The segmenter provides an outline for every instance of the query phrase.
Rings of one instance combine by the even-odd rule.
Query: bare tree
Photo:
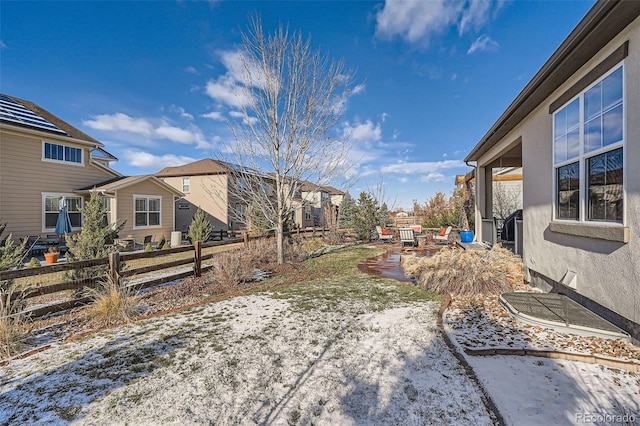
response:
[[[522,193],[520,187],[503,185],[501,182],[494,182],[493,189],[493,215],[500,220],[503,221],[511,214],[522,207]]]
[[[247,31],[243,32],[240,55],[243,75],[236,88],[242,116],[229,125],[234,139],[223,148],[228,162],[238,165],[236,184],[230,186],[230,191],[246,206],[245,217],[255,216],[255,211],[260,210],[260,216],[276,233],[278,263],[284,263],[283,234],[285,221],[290,218],[294,207],[292,201],[300,182],[304,180],[321,185],[326,185],[342,175],[347,165],[347,155],[351,147],[335,128],[343,112],[347,98],[352,91],[353,71],[346,69],[342,61],[335,62],[313,50],[309,40],[304,40],[299,32],[290,33],[288,28],[281,26],[272,35],[264,36],[260,18],[256,15],[250,19]]]

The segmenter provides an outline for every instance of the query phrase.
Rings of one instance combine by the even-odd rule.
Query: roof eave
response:
[[[515,99],[506,110],[465,158],[465,162],[476,161],[507,134],[541,103],[551,95],[568,78],[576,72],[583,66],[621,31],[640,15],[640,1],[598,1],[590,10]]]

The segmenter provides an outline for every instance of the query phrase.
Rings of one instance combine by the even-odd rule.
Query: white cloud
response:
[[[105,114],[96,116],[91,120],[83,120],[82,123],[86,126],[96,130],[107,131],[124,131],[150,137],[153,131],[153,127],[151,123],[144,119],[135,119],[123,113],[116,113],[111,115]]]
[[[213,111],[205,114],[200,115],[200,117],[212,119],[218,121],[224,121],[224,117],[223,117],[221,112],[217,111]]]
[[[354,95],[362,93],[365,91],[366,87],[364,84],[358,84],[352,89],[351,94]]]
[[[494,2],[483,0],[455,1],[443,0],[416,1],[394,0],[386,0],[384,6],[376,15],[376,36],[383,39],[390,39],[398,36],[410,43],[424,46],[428,46],[433,38],[449,31],[453,26],[457,26],[459,35],[462,35],[472,30],[476,32],[480,31],[490,18],[493,12],[497,12],[502,6],[503,2]]]
[[[8,47],[7,46],[1,39],[0,41],[0,49],[4,49]]]
[[[380,124],[374,124],[372,121],[368,120],[366,122],[353,125],[349,123],[344,123],[343,135],[355,141],[362,142],[371,142],[380,141],[382,137],[381,128]]]
[[[422,177],[431,175],[436,176],[446,169],[465,167],[465,163],[460,160],[443,160],[445,161],[431,162],[399,162],[394,164],[383,166],[380,171],[384,174],[413,175],[418,175]]]
[[[82,124],[93,129],[108,132],[126,132],[143,136],[149,139],[166,139],[183,144],[193,144],[199,149],[210,149],[214,144],[207,142],[199,128],[193,126],[189,129],[182,128],[170,125],[163,121],[156,126],[149,120],[142,118],[134,118],[122,113],[109,114],[95,116],[92,120],[83,120]]]
[[[132,166],[150,170],[159,170],[165,167],[172,166],[177,166],[196,161],[196,159],[186,156],[180,156],[172,154],[166,154],[160,156],[138,150],[128,149],[124,151],[123,158],[128,164]]]
[[[175,105],[171,105],[170,110],[171,111],[176,113],[180,115],[180,117],[185,118],[189,120],[193,120],[194,116],[186,111],[184,108]]]
[[[399,36],[411,43],[416,43],[428,45],[432,37],[444,32],[459,19],[464,6],[464,2],[448,2],[443,0],[425,1],[411,1],[387,0],[384,6],[376,15],[377,24],[376,29],[376,35],[381,38],[391,38]]]
[[[185,69],[185,72],[190,73],[188,74],[200,75],[200,74],[195,67],[191,66],[187,66]]]
[[[468,31],[471,26],[477,33],[487,21],[489,17],[491,2],[486,0],[470,0],[468,7],[464,9],[462,16],[458,25],[459,29],[459,34],[461,35]]]
[[[190,131],[177,127],[167,125],[163,125],[155,129],[155,133],[158,137],[168,139],[177,142],[185,144],[190,144],[194,142],[196,135]]]
[[[472,54],[478,52],[482,52],[486,51],[490,52],[494,52],[499,50],[500,45],[496,42],[486,35],[481,35],[474,41],[468,50],[466,54]]]
[[[420,181],[426,183],[441,182],[446,180],[446,179],[445,175],[439,172],[431,172],[427,174],[420,177]]]
[[[228,74],[220,76],[215,80],[211,80],[207,82],[205,91],[207,95],[217,101],[232,107],[239,108],[247,104],[246,99],[241,98],[237,85],[238,81]]]

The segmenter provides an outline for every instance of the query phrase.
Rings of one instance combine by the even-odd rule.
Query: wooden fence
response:
[[[26,300],[70,290],[78,290],[85,287],[94,288],[109,275],[118,284],[122,278],[130,280],[129,287],[138,290],[193,276],[199,276],[213,267],[212,262],[204,263],[216,256],[215,247],[247,242],[251,239],[256,239],[261,237],[251,237],[246,233],[240,238],[232,238],[204,243],[148,252],[140,252],[126,253],[114,252],[107,258],[65,263],[0,272],[0,282],[11,280],[18,282],[28,280],[30,284],[28,290],[12,294],[13,299],[22,298]],[[91,299],[86,296],[60,302],[27,307],[26,312],[34,318],[66,310],[89,303]],[[100,273],[91,278],[72,279],[73,272],[89,268],[101,268]],[[309,237],[324,236],[325,229],[295,230],[291,234]],[[155,272],[162,272],[154,276],[148,276]],[[191,267],[184,271],[186,265]]]

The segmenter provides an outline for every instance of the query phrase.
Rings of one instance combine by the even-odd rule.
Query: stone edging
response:
[[[501,355],[524,356],[531,356],[562,360],[583,362],[591,364],[599,364],[635,373],[640,373],[640,364],[632,361],[627,361],[619,360],[593,355],[575,353],[560,351],[547,350],[527,349],[491,348],[493,349],[464,349],[465,353],[472,356],[488,356]]]
[[[480,397],[486,409],[493,421],[494,425],[504,425],[506,424],[494,401],[493,400],[482,385],[474,371],[465,358],[463,354],[458,351],[458,349],[452,341],[444,329],[443,322],[443,316],[445,311],[451,303],[451,296],[445,293],[437,316],[437,325],[441,332],[444,341],[450,351],[464,369],[467,376],[478,388],[480,391]]]

